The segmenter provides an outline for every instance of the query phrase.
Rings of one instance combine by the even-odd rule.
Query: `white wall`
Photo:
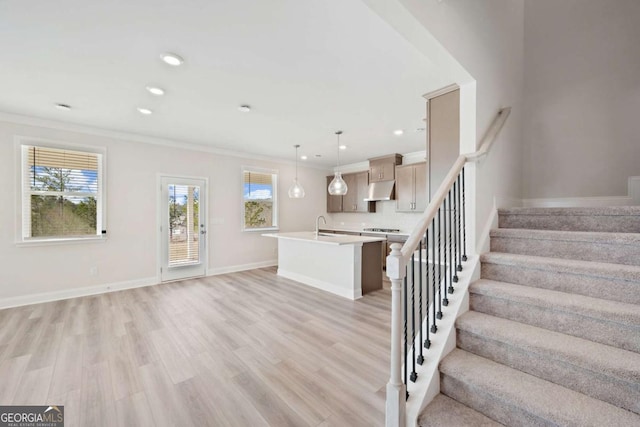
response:
[[[527,0],[525,6],[525,84],[524,155],[525,197],[530,198],[627,196],[627,177],[640,174],[640,70],[639,42],[640,38],[640,1],[633,0]]]
[[[522,195],[522,145],[521,141],[524,32],[524,0],[395,0],[363,0],[439,66],[448,71],[452,81],[440,82],[440,88],[452,82],[461,85],[461,151],[471,151],[477,148],[476,144],[485,133],[501,107],[512,106],[512,113],[488,157],[475,168],[469,166],[469,174],[475,175],[476,221],[476,230],[482,231],[491,219],[494,202],[500,207],[520,203]],[[439,88],[430,86],[426,84],[425,92]],[[444,52],[433,42],[432,37],[444,48]],[[476,242],[480,240],[482,236],[476,236]],[[422,27],[422,32],[416,24]]]
[[[110,137],[101,133],[70,131],[41,126],[8,122],[0,118],[0,179],[6,191],[0,211],[0,248],[0,305],[9,298],[42,293],[67,291],[71,289],[134,281],[153,282],[158,275],[157,252],[157,177],[159,173],[205,177],[209,178],[209,272],[214,272],[276,262],[276,239],[263,238],[257,233],[241,233],[241,199],[242,195],[241,166],[246,165],[279,170],[280,231],[313,230],[315,216],[326,209],[324,179],[328,172],[299,166],[299,178],[306,191],[305,199],[288,199],[287,192],[295,173],[293,163],[226,156],[138,142],[134,138]],[[17,135],[70,143],[107,147],[108,239],[105,243],[89,243],[48,246],[18,246],[16,231],[19,227],[17,183],[19,171],[14,140]],[[89,268],[98,266],[98,276],[89,276]]]

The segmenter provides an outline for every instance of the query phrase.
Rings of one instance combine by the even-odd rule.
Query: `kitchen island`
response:
[[[278,239],[278,275],[340,296],[354,300],[371,291],[382,288],[382,272],[381,255],[383,248],[384,237],[375,237],[339,234],[309,232],[268,233],[262,236]]]

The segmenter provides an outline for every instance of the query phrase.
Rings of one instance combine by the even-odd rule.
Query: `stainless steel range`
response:
[[[399,229],[381,228],[363,228],[363,231],[377,232],[388,233],[399,233],[400,231]]]

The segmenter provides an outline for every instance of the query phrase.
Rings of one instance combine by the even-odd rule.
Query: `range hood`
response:
[[[368,190],[368,194],[364,201],[377,201],[394,200],[394,188],[395,180],[385,181],[373,182],[369,184]]]

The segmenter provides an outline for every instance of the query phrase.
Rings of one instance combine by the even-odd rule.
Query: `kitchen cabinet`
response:
[[[342,212],[343,200],[343,196],[339,196],[330,195],[326,190],[327,204],[327,213],[331,213]],[[327,188],[333,179],[334,176],[327,176]]]
[[[396,211],[403,212],[422,212],[426,209],[427,203],[427,168],[425,161],[420,163],[396,166]]]
[[[369,159],[369,181],[372,182],[389,181],[395,179],[395,167],[402,164],[402,155],[398,154],[394,154],[392,155]]]
[[[346,195],[342,196],[333,196],[327,193],[327,213],[346,212],[375,212],[375,202],[367,202],[363,200],[368,195],[368,171],[363,172],[344,174],[343,177],[347,185],[348,190]],[[327,178],[327,185],[332,181],[333,175]]]
[[[346,174],[342,177],[344,178],[348,188],[347,194],[343,196],[342,206],[343,212],[375,212],[375,202],[367,201],[362,200],[368,195],[369,175],[365,170],[364,172]]]

